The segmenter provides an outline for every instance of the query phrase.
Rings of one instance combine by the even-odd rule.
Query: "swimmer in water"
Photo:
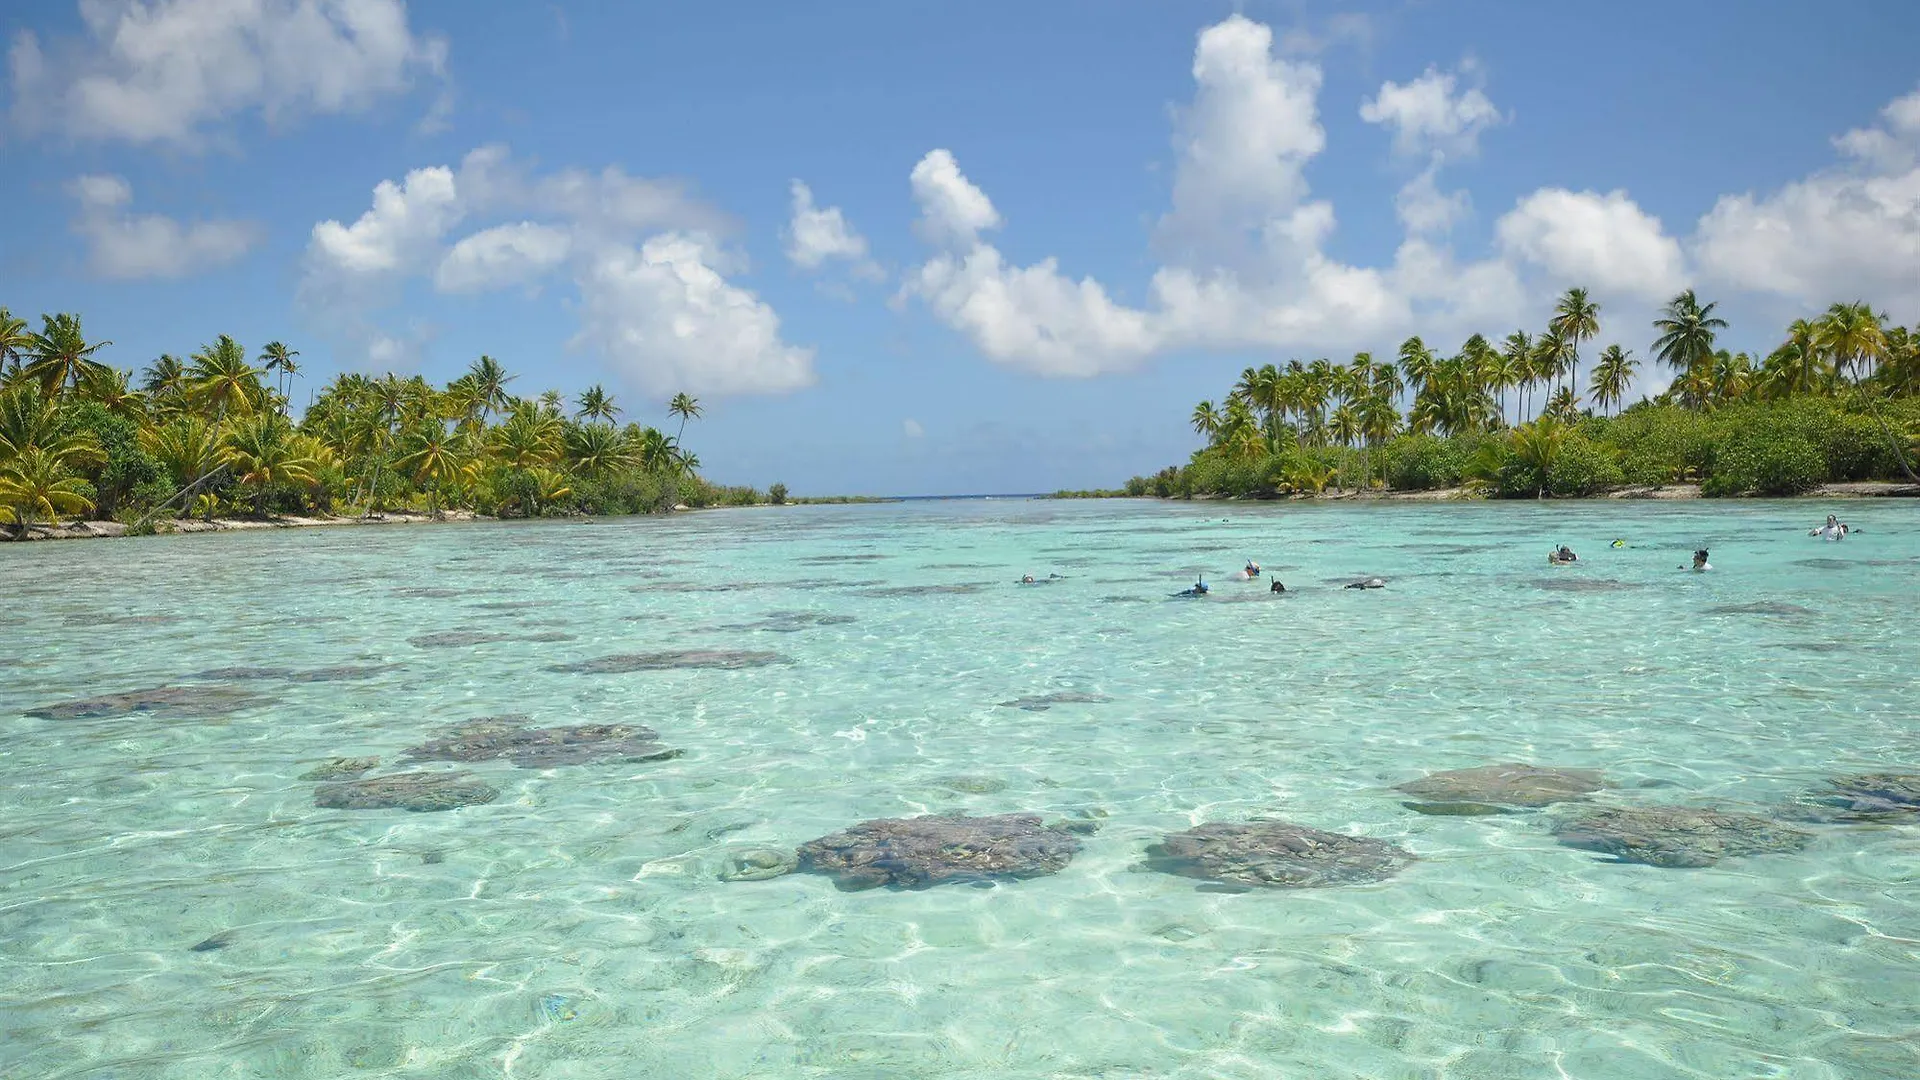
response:
[[[1569,547],[1561,544],[1558,549],[1550,554],[1550,563],[1559,564],[1569,564],[1577,561],[1578,557]]]
[[[1692,572],[1704,572],[1712,569],[1708,559],[1709,554],[1708,549],[1703,548],[1696,550],[1693,555],[1691,568]]]
[[[1182,597],[1204,597],[1210,592],[1202,577],[1191,587],[1175,595]]]
[[[1616,539],[1611,542],[1611,547],[1615,549],[1623,549],[1627,546],[1624,539]]]
[[[1035,584],[1035,578],[1031,575],[1023,575],[1020,584]]]
[[[1261,575],[1261,568],[1259,564],[1253,560],[1249,559],[1243,571],[1248,579],[1252,579]]]
[[[1276,578],[1271,580],[1270,589],[1270,593],[1285,593],[1287,590],[1283,583]]]

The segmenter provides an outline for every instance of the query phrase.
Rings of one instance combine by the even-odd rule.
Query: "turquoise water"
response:
[[[734,511],[628,521],[301,530],[0,547],[0,725],[0,1076],[147,1080],[221,1077],[1446,1078],[1913,1078],[1920,1062],[1920,824],[1820,826],[1809,848],[1684,871],[1617,862],[1554,842],[1551,811],[1476,818],[1416,815],[1389,788],[1430,771],[1512,760],[1606,770],[1602,805],[1682,803],[1765,813],[1833,774],[1919,768],[1920,517],[1899,502],[1835,506],[1863,532],[1837,545],[1803,535],[1829,508],[1810,503],[1272,506],[1012,501]],[[1034,813],[1101,823],[1062,873],[999,885],[843,892],[819,874],[720,881],[731,852],[793,846],[868,819],[950,811]],[[547,724],[643,722],[684,756],[650,763],[518,769],[503,760],[461,766],[500,788],[496,802],[441,813],[318,809],[302,773],[332,756],[398,756],[453,723],[510,712]],[[1419,859],[1380,884],[1231,893],[1143,867],[1146,846],[1193,824],[1263,816],[1392,841]],[[229,686],[264,699],[239,711],[49,720],[23,714],[50,703],[159,686]],[[770,666],[583,674],[549,669],[615,654],[687,649],[777,651]],[[335,680],[190,681],[194,672],[239,665],[351,670]],[[1288,584],[1284,597],[1227,577],[1251,555]],[[997,704],[1053,692],[1108,697],[1032,711]],[[1201,569],[1217,587],[1205,601],[1167,600]],[[425,635],[468,631],[506,639],[435,648]],[[1563,541],[1583,554],[1578,567],[1549,569],[1544,554]],[[1712,546],[1713,574],[1675,570],[1701,544]],[[1338,588],[1367,574],[1389,579],[1377,592]],[[1067,581],[1024,589],[1014,579],[1053,572]]]

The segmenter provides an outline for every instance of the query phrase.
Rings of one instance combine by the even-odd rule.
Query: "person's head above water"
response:
[[[1709,555],[1708,549],[1702,548],[1695,551],[1693,555],[1693,562],[1696,567],[1701,566],[1707,563]]]
[[[1270,588],[1270,592],[1275,593],[1282,593],[1286,591],[1284,584],[1276,578],[1271,581]]]
[[[1024,575],[1021,582],[1029,584],[1036,582],[1032,575]]]

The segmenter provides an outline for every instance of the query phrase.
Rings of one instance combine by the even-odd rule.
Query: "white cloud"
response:
[[[1906,312],[1920,309],[1920,89],[1887,105],[1879,126],[1851,131],[1834,141],[1852,163],[1822,171],[1763,196],[1752,193],[1723,196],[1701,220],[1691,243],[1702,271],[1717,282],[1785,297],[1812,308],[1838,300],[1860,299]]]
[[[157,214],[131,214],[127,209],[132,199],[132,188],[122,177],[107,175],[82,175],[72,182],[69,189],[80,205],[73,229],[87,241],[89,267],[96,276],[115,279],[176,278],[212,269],[239,260],[261,240],[263,230],[252,222],[219,220],[185,223]]]
[[[924,156],[909,175],[912,190],[922,212],[917,227],[928,242],[965,248],[978,242],[980,232],[997,227],[1002,223],[999,214],[985,194],[962,174],[952,153],[944,149],[935,149]]]
[[[545,283],[567,267],[578,290],[581,329],[574,337],[644,389],[716,394],[784,392],[813,382],[812,351],[783,343],[776,314],[752,292],[726,280],[743,267],[715,239],[732,222],[674,181],[630,176],[617,168],[540,173],[499,146],[483,146],[467,154],[457,169],[438,165],[414,170],[399,184],[384,180],[374,188],[373,206],[351,225],[326,220],[313,227],[301,295],[311,309],[371,360],[409,353],[425,335],[395,336],[374,324],[378,309],[392,305],[413,279],[430,279],[439,291],[471,293]],[[496,221],[449,244],[459,225]]]
[[[1176,259],[1231,261],[1244,255],[1247,240],[1273,218],[1297,205],[1308,192],[1302,169],[1325,145],[1324,131],[1318,123],[1316,100],[1322,76],[1316,64],[1273,59],[1271,30],[1236,14],[1200,33],[1191,70],[1197,86],[1192,104],[1179,115],[1174,141],[1178,159],[1172,193],[1172,211],[1160,222],[1160,240]]]
[[[564,262],[571,251],[571,237],[565,229],[528,222],[520,222],[487,229],[469,236],[456,243],[441,259],[434,275],[435,287],[441,292],[467,292],[491,290],[537,280]]]
[[[853,263],[856,273],[871,277],[878,269],[868,257],[868,242],[850,225],[839,207],[818,208],[814,203],[811,189],[798,179],[791,181],[792,214],[786,233],[786,255],[793,264],[807,270],[817,269],[830,259],[842,259]]]
[[[902,427],[903,433],[906,437],[915,439],[922,438],[925,434],[923,426],[914,419],[908,418],[903,420]]]
[[[1622,190],[1603,195],[1548,187],[1526,197],[1496,223],[1497,242],[1505,252],[1541,266],[1558,280],[1601,290],[1654,298],[1670,295],[1684,285],[1686,271],[1679,243],[1666,235],[1659,220],[1647,214]]]
[[[1405,85],[1385,81],[1376,96],[1361,103],[1360,116],[1367,122],[1393,128],[1395,151],[1407,155],[1444,154],[1450,156],[1470,156],[1477,152],[1479,135],[1487,128],[1502,121],[1501,113],[1477,85],[1459,89],[1460,75],[1430,66],[1422,76]],[[1470,63],[1463,65],[1461,74],[1478,75],[1478,67]]]
[[[579,270],[583,325],[578,340],[595,348],[642,389],[657,394],[685,391],[713,394],[781,393],[813,384],[812,350],[792,347],[780,340],[778,315],[751,292],[728,283],[714,264],[726,261],[704,236],[669,232],[649,239],[637,250],[619,245],[600,251]]]
[[[15,122],[30,131],[44,130],[82,138],[193,144],[204,138],[207,126],[255,110],[270,123],[281,123],[306,113],[335,114],[362,111],[382,97],[405,92],[419,73],[444,78],[446,47],[443,39],[413,33],[403,0],[80,0],[84,37],[43,47],[29,30],[17,34],[10,50]]]
[[[1339,221],[1330,202],[1311,198],[1304,170],[1325,145],[1316,107],[1322,72],[1312,61],[1276,59],[1269,29],[1239,15],[1201,31],[1194,51],[1194,101],[1178,114],[1172,208],[1159,222],[1156,241],[1167,261],[1151,276],[1144,305],[1126,305],[1095,279],[1068,277],[1052,257],[1024,267],[1011,263],[980,234],[1000,222],[987,195],[969,181],[946,150],[929,154],[913,172],[925,232],[941,247],[908,276],[900,296],[920,299],[935,316],[966,335],[988,359],[1052,376],[1089,376],[1136,367],[1153,355],[1188,349],[1326,351],[1379,347],[1416,332],[1437,343],[1536,321],[1565,284],[1588,284],[1602,301],[1665,287],[1685,275],[1679,246],[1623,194],[1535,193],[1502,220],[1501,243],[1489,258],[1462,261],[1442,239],[1471,206],[1464,192],[1443,193],[1435,180],[1447,153],[1464,154],[1499,114],[1477,89],[1461,90],[1456,76],[1432,72],[1404,88],[1389,83],[1368,110],[1406,135],[1409,148],[1428,152],[1427,167],[1401,189],[1395,207],[1407,233],[1389,266],[1347,265],[1327,253]],[[970,216],[954,212],[955,206],[980,208]]]

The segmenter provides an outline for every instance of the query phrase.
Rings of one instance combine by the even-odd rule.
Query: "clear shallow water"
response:
[[[1762,812],[1831,774],[1919,766],[1920,518],[1904,503],[1845,504],[1843,516],[1866,531],[1836,545],[1803,536],[1828,509],[1813,503],[1286,506],[1139,503],[954,502],[727,512],[619,522],[312,530],[0,547],[0,589],[11,617],[0,655],[0,1077],[215,1077],[932,1077],[1911,1078],[1920,1066],[1920,825],[1822,827],[1808,850],[1680,871],[1616,863],[1555,843],[1548,813],[1465,819],[1415,815],[1388,788],[1429,771],[1511,760],[1606,769],[1608,804],[1688,803]],[[1063,873],[994,887],[844,893],[817,875],[722,883],[722,858],[741,846],[789,847],[871,818],[954,811],[1106,815]],[[517,711],[545,724],[640,721],[686,755],[666,762],[524,770],[497,761],[467,767],[502,789],[496,803],[433,814],[316,809],[303,771],[334,755],[398,755],[456,721]],[[1375,886],[1224,894],[1140,866],[1163,832],[1265,815],[1399,842],[1420,861]],[[235,683],[272,701],[224,716],[43,720],[21,714],[52,702],[157,686],[232,665],[375,667],[361,680]],[[612,654],[686,648],[776,650],[792,662],[763,668],[570,675],[547,668]],[[1248,555],[1279,571],[1289,595],[1226,579]],[[462,647],[417,647],[409,638],[470,629],[516,638]],[[995,704],[1057,691],[1112,697],[1034,712]],[[1217,584],[1205,602],[1167,600],[1198,568]],[[1543,557],[1559,541],[1582,552],[1578,568],[1551,570]],[[1714,574],[1675,571],[1699,544],[1712,546]],[[1765,601],[1816,613],[1708,613]],[[1069,574],[1046,588],[1015,587],[1021,572]],[[1376,573],[1388,589],[1346,592],[1337,582]],[[851,616],[851,623],[767,618],[776,611]]]

